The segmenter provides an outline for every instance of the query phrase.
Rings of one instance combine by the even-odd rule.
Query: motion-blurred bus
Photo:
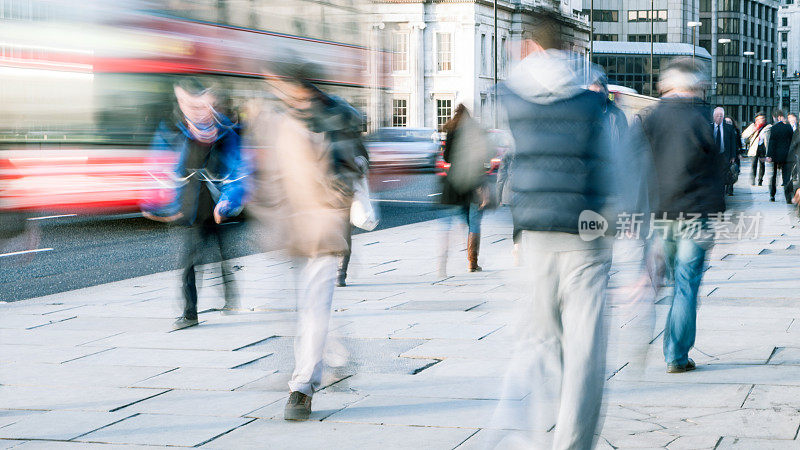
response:
[[[367,115],[376,114],[384,64],[380,53],[369,51],[376,29],[371,28],[363,0],[255,0],[246,2],[233,0],[83,0],[0,0],[0,210],[64,213],[105,213],[137,210],[141,202],[167,202],[171,191],[168,180],[177,156],[171,152],[155,153],[148,149],[159,121],[174,120],[173,84],[177,77],[190,74],[213,79],[226,98],[222,111],[237,121],[245,112],[245,101],[265,94],[260,76],[266,64],[288,51],[300,55],[323,66],[326,76],[318,81],[329,91],[345,98]]]

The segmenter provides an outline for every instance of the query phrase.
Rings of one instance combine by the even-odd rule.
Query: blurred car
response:
[[[487,132],[490,149],[492,156],[488,163],[487,170],[487,174],[492,175],[496,174],[504,154],[513,148],[513,138],[509,131],[498,129],[489,129]],[[441,150],[436,162],[437,174],[441,176],[445,176],[450,166],[451,165],[443,160],[443,151],[445,138],[442,138],[441,145]]]
[[[371,170],[399,170],[422,169],[434,169],[440,152],[440,144],[436,130],[429,128],[384,127],[377,130],[365,138],[365,144],[370,154]]]

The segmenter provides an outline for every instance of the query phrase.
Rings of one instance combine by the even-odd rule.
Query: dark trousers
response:
[[[228,227],[236,225],[220,225],[209,219],[193,226],[186,230],[186,235],[182,260],[184,271],[182,277],[184,301],[184,317],[188,319],[197,319],[197,291],[196,266],[202,264],[202,260],[213,239],[219,250],[222,277],[226,304],[235,302],[236,296],[231,267],[227,260],[232,257],[232,249],[227,242]]]
[[[777,173],[780,169],[786,203],[791,203],[793,195],[793,189],[791,177],[791,165],[787,163],[777,163],[773,162],[769,188],[770,195],[771,199],[775,197],[777,189]]]
[[[346,239],[347,246],[347,250],[339,255],[338,268],[338,276],[341,281],[344,281],[346,278],[352,251],[352,239],[353,225],[348,224],[349,227],[345,235]]]
[[[752,157],[751,170],[751,184],[756,185],[756,179],[758,179],[758,185],[762,184],[765,172],[765,164],[764,157],[759,154],[759,155]]]

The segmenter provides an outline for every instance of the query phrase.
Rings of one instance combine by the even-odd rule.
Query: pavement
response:
[[[451,239],[449,277],[437,277],[436,263],[442,225],[440,219],[355,235],[350,285],[336,290],[324,388],[314,396],[312,421],[290,423],[281,419],[293,360],[294,313],[292,261],[278,252],[250,255],[234,259],[243,312],[227,317],[214,309],[222,306],[219,271],[212,265],[204,270],[199,327],[172,332],[170,326],[179,313],[178,271],[168,271],[11,303],[0,304],[0,449],[138,448],[168,446],[223,449],[260,448],[392,449],[397,448],[453,449],[478,448],[493,426],[492,415],[499,403],[522,401],[526,392],[503,393],[503,376],[512,358],[518,307],[525,303],[524,269],[513,268],[510,217],[506,209],[485,216],[481,252],[482,273],[467,273],[463,238]],[[761,214],[759,234],[752,239],[720,239],[712,250],[700,294],[697,343],[690,356],[699,364],[695,372],[667,375],[661,352],[660,334],[668,307],[666,291],[656,298],[654,320],[627,307],[621,289],[625,284],[626,252],[618,252],[611,278],[609,354],[600,448],[737,449],[800,449],[800,279],[796,265],[800,254],[800,229],[794,207],[769,202],[765,187],[749,187],[745,172],[728,206],[749,215]]]

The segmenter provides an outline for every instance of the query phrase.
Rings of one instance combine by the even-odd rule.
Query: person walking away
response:
[[[775,123],[772,125],[769,136],[769,140],[766,147],[766,154],[767,162],[770,162],[772,166],[769,189],[770,189],[770,201],[774,203],[777,190],[777,173],[780,169],[785,201],[787,204],[791,204],[793,193],[791,177],[792,164],[788,162],[793,133],[791,126],[785,122],[784,114],[781,110],[777,110],[773,116]]]
[[[748,150],[747,156],[751,158],[751,185],[756,187],[756,180],[759,187],[762,185],[765,171],[765,165],[764,158],[765,156],[764,135],[766,125],[766,115],[762,112],[758,112],[753,123],[744,130],[741,137],[746,141]]]
[[[732,195],[733,191],[733,186],[731,180],[731,167],[738,158],[737,154],[736,133],[732,125],[726,123],[724,107],[716,107],[713,112],[713,121],[712,125],[714,140],[720,155],[720,165],[721,179],[723,180],[725,193]]]
[[[501,160],[497,170],[497,196],[500,206],[510,206],[512,203],[512,194],[509,181],[511,171],[513,167],[513,148],[506,151],[501,157]],[[519,249],[519,238],[521,231],[515,227],[512,231],[513,250],[512,251],[513,264],[516,268],[520,266]]]
[[[511,394],[522,379],[530,403],[522,414],[512,412],[507,420],[501,403],[493,419],[499,429],[512,429],[517,426],[497,422],[523,420],[521,427],[528,430],[525,436],[506,435],[500,443],[489,443],[501,447],[516,444],[523,448],[592,449],[600,417],[606,348],[603,315],[611,256],[611,243],[602,229],[599,234],[581,235],[582,224],[602,225],[611,194],[610,143],[607,135],[606,98],[584,88],[586,74],[578,71],[575,56],[564,50],[559,19],[554,13],[543,11],[534,16],[531,38],[522,43],[523,59],[498,89],[510,130],[516,143],[514,165],[509,179],[513,195],[512,214],[514,226],[521,230],[520,243],[528,291],[523,299],[519,331],[516,337],[516,355],[506,374],[504,392]],[[537,442],[537,437],[552,439],[552,444]],[[555,423],[554,433],[546,433],[553,419]]]
[[[707,229],[710,215],[721,214],[725,211],[724,185],[719,168],[722,158],[709,123],[709,108],[701,99],[707,82],[700,66],[689,58],[680,58],[669,63],[662,73],[659,86],[663,96],[655,108],[641,123],[649,142],[654,166],[655,214],[657,222],[652,226],[663,243],[664,265],[674,280],[672,303],[667,318],[663,341],[663,349],[668,373],[680,373],[695,369],[695,363],[688,355],[695,342],[696,328],[697,294],[702,280],[706,254],[713,244],[713,234]]]
[[[295,366],[289,383],[290,395],[284,410],[284,420],[307,420],[311,413],[311,399],[322,383],[323,353],[326,345],[339,257],[349,249],[350,211],[354,193],[354,183],[365,174],[366,162],[359,159],[363,153],[361,137],[362,116],[343,99],[325,94],[310,81],[325,78],[318,67],[293,55],[282,55],[281,60],[267,67],[267,85],[280,102],[276,108],[259,112],[251,127],[257,170],[257,188],[253,196],[252,213],[267,230],[279,234],[279,240],[295,260],[297,303],[297,330],[294,345]]]
[[[173,202],[162,209],[143,205],[144,217],[163,222],[181,221],[187,227],[182,259],[183,272],[182,277],[184,308],[183,314],[174,324],[174,330],[198,325],[196,267],[200,264],[204,251],[213,240],[219,249],[225,301],[222,313],[231,313],[238,309],[238,302],[231,268],[227,260],[233,257],[228,235],[230,228],[222,225],[225,220],[235,217],[241,212],[247,193],[246,178],[251,168],[242,153],[237,127],[228,118],[216,111],[214,106],[218,100],[214,91],[195,78],[185,78],[173,87],[180,113],[173,129],[163,121],[156,133],[152,147],[158,150],[174,150],[181,154],[174,174],[179,183]]]
[[[480,247],[480,227],[484,209],[490,206],[486,197],[490,192],[486,185],[487,181],[486,169],[490,159],[488,138],[482,128],[471,116],[465,105],[462,101],[457,106],[453,116],[443,127],[446,135],[443,157],[444,161],[450,164],[447,174],[443,179],[442,193],[440,202],[445,205],[455,206],[465,221],[468,229],[467,246],[468,272],[478,272],[482,270],[478,263],[478,258]],[[447,230],[444,238],[440,257],[439,272],[440,276],[446,276],[446,265],[449,242]],[[446,225],[449,231],[449,216]]]

